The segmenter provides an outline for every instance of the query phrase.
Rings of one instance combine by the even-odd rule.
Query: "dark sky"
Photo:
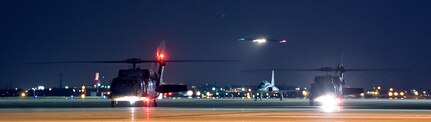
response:
[[[405,88],[409,87],[430,88],[431,82],[429,78],[431,65],[431,1],[421,0],[412,1],[382,0],[361,0],[289,1],[285,0],[275,1],[264,0],[260,1],[243,1],[221,0],[214,1],[190,0],[120,1],[116,0],[108,1],[60,1],[56,0],[36,1],[5,1],[0,1],[0,87],[7,88],[9,81],[13,81],[13,87],[29,87],[40,85],[51,87],[58,86],[59,73],[63,73],[65,85],[90,85],[95,71],[106,77],[103,82],[108,83],[116,74],[119,68],[127,68],[127,65],[91,64],[71,64],[31,65],[25,63],[32,62],[82,60],[119,60],[135,57],[150,59],[154,58],[156,48],[162,40],[166,40],[166,45],[169,52],[169,59],[242,59],[242,63],[199,63],[167,64],[165,80],[170,83],[202,84],[206,82],[220,84],[234,84],[243,85],[258,84],[261,80],[270,79],[270,73],[244,73],[240,70],[267,68],[318,68],[322,66],[335,66],[344,52],[344,64],[346,68],[410,68],[416,70],[408,72],[347,72],[348,87],[370,87],[376,83],[386,87]],[[317,72],[276,72],[276,84],[284,84],[298,86],[309,86],[314,76],[324,74]],[[254,38],[261,37],[283,39],[289,40],[286,45],[271,44],[261,45],[235,41],[242,37]],[[152,65],[142,65],[147,68]]]

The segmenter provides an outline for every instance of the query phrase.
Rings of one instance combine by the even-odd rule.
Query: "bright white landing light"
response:
[[[251,42],[253,42],[260,43],[264,43],[268,41],[265,39],[256,39]]]
[[[131,96],[125,96],[123,97],[115,98],[114,101],[129,101],[131,105],[137,101],[145,101],[145,102],[149,101],[149,99],[145,97],[141,97]]]
[[[322,111],[327,112],[334,112],[339,110],[341,108],[338,106],[341,101],[341,100],[333,95],[323,95],[325,96],[321,96],[315,99],[315,101],[316,101],[320,103],[320,107]]]

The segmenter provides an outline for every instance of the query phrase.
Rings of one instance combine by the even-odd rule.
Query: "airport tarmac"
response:
[[[159,100],[159,107],[127,107],[129,106],[111,108],[108,99],[78,99],[54,98],[26,98],[22,99],[18,98],[0,98],[0,121],[431,121],[431,100],[406,100],[370,99],[345,99],[342,108],[335,112],[328,113],[321,111],[319,107],[309,107],[307,99],[287,99],[280,101],[277,99],[266,99],[262,101],[255,101],[251,99],[167,99]]]

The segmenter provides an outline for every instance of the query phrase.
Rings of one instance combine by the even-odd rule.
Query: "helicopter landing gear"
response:
[[[155,99],[147,101],[143,102],[145,101],[141,102],[143,103],[143,107],[157,107],[158,105]]]
[[[314,106],[314,99],[310,98],[309,100],[309,104],[310,106]]]
[[[145,102],[143,102],[144,104],[143,108],[144,107],[151,107],[151,102],[149,101]]]
[[[118,102],[117,101],[111,101],[111,107],[116,107],[114,106],[118,104]]]
[[[154,107],[158,107],[158,105],[155,99],[153,99],[153,101]]]

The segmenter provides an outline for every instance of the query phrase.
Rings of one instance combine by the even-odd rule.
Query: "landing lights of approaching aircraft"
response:
[[[287,42],[287,40],[283,39],[273,39],[259,38],[255,39],[251,38],[241,38],[237,40],[240,41],[247,41],[255,43],[261,44],[269,42],[276,42],[280,44],[283,44]]]

